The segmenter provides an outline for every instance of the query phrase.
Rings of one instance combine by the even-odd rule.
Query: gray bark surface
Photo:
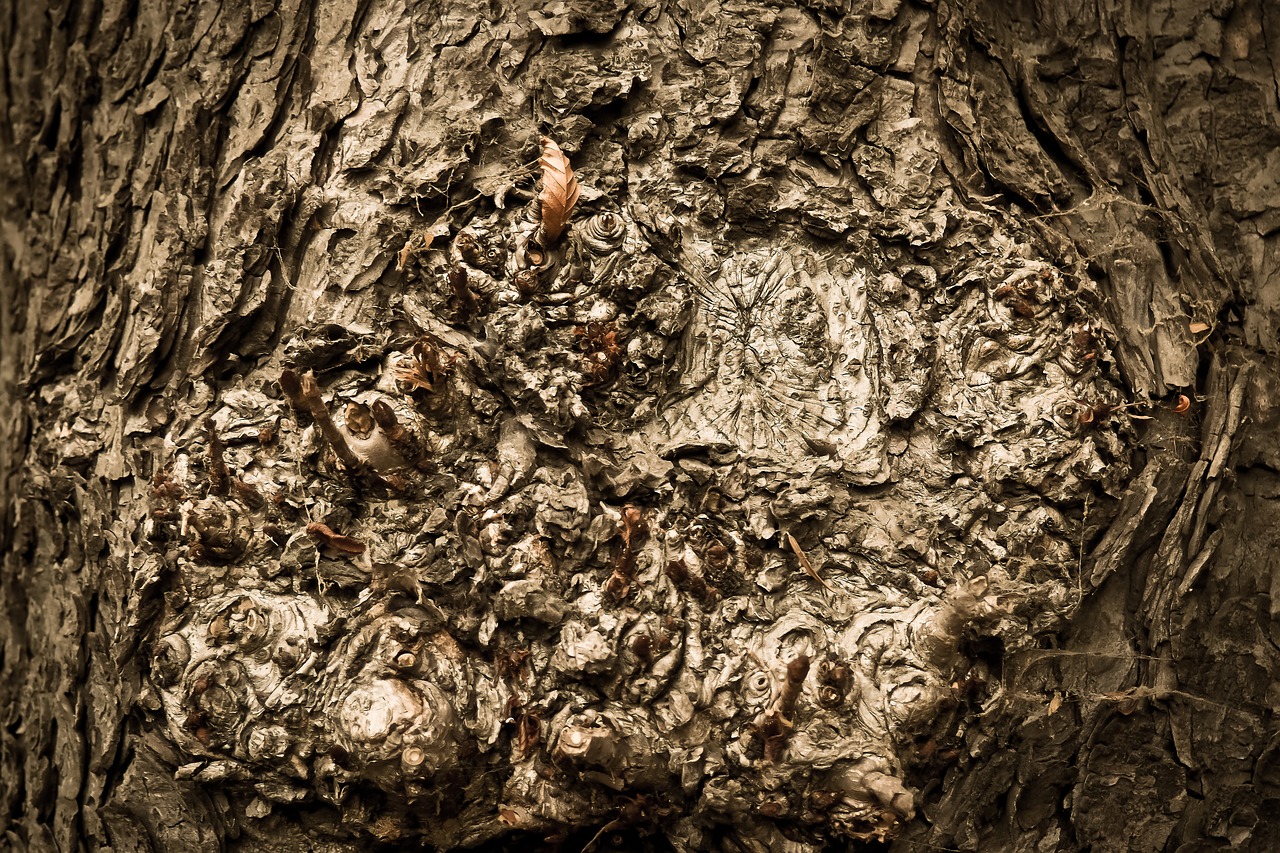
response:
[[[1280,325],[1280,8],[1268,2],[784,2],[249,2],[5,4],[0,20],[0,383],[0,816],[10,850],[674,849],[679,850],[1272,850],[1280,841],[1279,619],[1277,336]]]

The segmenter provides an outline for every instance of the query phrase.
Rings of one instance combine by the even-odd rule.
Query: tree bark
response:
[[[0,370],[8,415],[1,422],[0,805],[14,850],[572,849],[783,850],[1269,850],[1280,836],[1280,730],[1275,723],[1280,525],[1276,406],[1280,257],[1280,8],[1259,0],[1188,3],[821,2],[564,0],[541,3],[253,2],[7,4],[1,17]]]

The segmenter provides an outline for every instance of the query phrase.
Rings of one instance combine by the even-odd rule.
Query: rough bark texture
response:
[[[89,3],[8,3],[0,18],[0,214],[3,566],[0,570],[0,804],[6,845],[18,850],[341,850],[502,845],[701,850],[1266,850],[1280,837],[1280,730],[1275,721],[1280,595],[1276,361],[1280,300],[1280,8],[1263,0],[1208,3],[807,2],[312,3]]]

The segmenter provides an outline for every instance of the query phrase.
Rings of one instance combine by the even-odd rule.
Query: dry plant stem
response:
[[[361,460],[351,449],[344,434],[333,421],[322,398],[313,373],[309,371],[300,378],[300,392],[303,403],[342,464],[349,470],[358,470],[361,466]]]
[[[464,321],[474,317],[478,309],[478,303],[475,296],[468,286],[468,274],[465,268],[461,266],[455,266],[449,269],[447,278],[452,290],[460,320]]]
[[[301,379],[295,371],[289,368],[284,368],[281,372],[279,379],[280,386],[292,409],[300,413],[307,413],[309,409],[302,388]]]
[[[227,494],[230,486],[230,477],[224,456],[225,446],[218,435],[216,425],[212,417],[205,419],[205,426],[208,436],[209,464],[209,481],[211,494],[221,496]]]
[[[330,547],[341,552],[353,555],[363,554],[367,547],[363,542],[336,532],[323,523],[314,522],[307,525],[306,531],[309,536],[320,544]]]
[[[756,730],[763,741],[764,757],[767,762],[774,763],[780,761],[786,748],[790,733],[794,726],[794,714],[797,702],[810,668],[810,657],[802,653],[788,663],[786,678],[783,684],[775,707],[767,713]]]
[[[802,653],[788,663],[787,668],[787,675],[778,702],[778,710],[785,719],[790,720],[792,716],[805,679],[810,669],[810,659],[807,654]]]

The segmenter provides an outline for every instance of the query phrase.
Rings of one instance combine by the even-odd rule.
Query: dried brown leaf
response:
[[[579,197],[580,186],[570,166],[568,158],[554,141],[547,137],[541,137],[542,152],[539,160],[542,170],[543,189],[540,196],[541,206],[542,228],[547,244],[554,243],[564,231]]]

